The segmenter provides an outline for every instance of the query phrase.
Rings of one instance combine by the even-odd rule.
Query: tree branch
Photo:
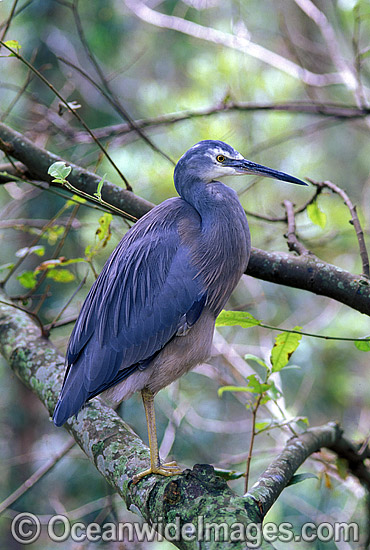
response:
[[[149,465],[149,450],[127,424],[110,408],[99,399],[94,399],[78,415],[66,423],[66,428],[105,479],[123,499],[130,510],[141,515],[150,525],[160,520],[163,527],[178,522],[180,529],[186,523],[192,523],[198,536],[203,534],[201,524],[226,525],[230,533],[236,523],[246,530],[251,523],[260,525],[269,509],[289,482],[295,472],[308,456],[324,445],[347,459],[351,470],[369,488],[370,473],[364,462],[370,452],[368,447],[359,453],[357,448],[343,439],[341,429],[333,423],[317,428],[313,428],[302,434],[289,440],[285,449],[271,464],[248,493],[241,497],[231,491],[224,480],[215,475],[213,468],[208,465],[197,465],[191,470],[185,470],[182,475],[166,478],[159,476],[148,476],[135,485],[131,481],[134,474]],[[22,382],[37,395],[51,415],[62,383],[64,367],[64,358],[49,340],[40,336],[40,329],[24,311],[15,309],[4,292],[0,292],[0,351]],[[194,550],[199,548],[199,540],[188,541],[183,538],[173,541],[181,550]],[[220,546],[220,540],[215,540],[216,530],[212,530],[209,542],[202,542],[202,549],[217,550]],[[245,549],[245,541],[233,541],[229,539],[221,542],[224,549]],[[273,548],[263,540],[261,548]]]
[[[289,440],[281,454],[272,462],[246,495],[255,499],[259,502],[259,506],[264,516],[266,514],[286,486],[287,486],[294,474],[307,458],[322,447],[326,447],[330,448],[340,439],[342,432],[335,423],[329,423],[321,427],[310,428],[302,434],[294,437]]]
[[[283,202],[286,212],[288,227],[288,229],[285,235],[287,241],[288,247],[290,251],[295,252],[299,255],[306,255],[311,253],[298,239],[296,232],[296,226],[295,219],[294,206],[292,202],[286,199]]]
[[[152,25],[163,28],[174,30],[198,39],[217,44],[242,52],[255,58],[311,86],[321,87],[341,83],[342,81],[341,75],[337,73],[321,74],[314,73],[298,65],[292,61],[242,36],[224,32],[214,28],[206,27],[194,22],[182,18],[177,16],[168,15],[154,10],[150,8],[142,2],[137,0],[125,0],[126,6],[140,19]]]
[[[253,247],[246,274],[256,278],[271,282],[305,290],[332,298],[361,312],[370,315],[370,286],[367,279],[350,273],[338,267],[308,255],[297,257],[289,254],[278,252],[267,252]],[[37,146],[22,135],[5,125],[0,123],[0,148],[27,166],[25,175],[50,182],[50,177],[47,173],[49,166],[54,162],[62,159],[50,152]],[[105,182],[102,191],[102,196],[105,201],[137,217],[141,217],[153,207],[151,203],[109,182]],[[93,195],[101,178],[97,175],[87,171],[76,165],[68,163],[73,169],[68,179],[74,187],[87,193]]]
[[[263,280],[309,291],[313,293],[331,298],[365,314],[370,315],[370,285],[367,279],[359,275],[354,275],[338,267],[311,256],[307,255],[297,257],[287,253],[279,252],[267,252],[253,247],[246,274]]]
[[[359,219],[357,212],[356,206],[352,202],[346,192],[338,186],[330,181],[319,182],[309,179],[311,183],[321,189],[325,187],[330,189],[341,197],[346,205],[350,212],[352,217],[350,221],[354,228],[356,233],[356,237],[357,237],[362,264],[363,271],[363,275],[368,278],[370,278],[370,273],[369,258],[364,237],[364,235]]]
[[[37,146],[29,139],[2,123],[0,123],[0,148],[9,155],[22,162],[27,167],[26,176],[28,173],[31,179],[38,179],[48,182],[52,185],[60,188],[60,185],[51,182],[51,178],[47,172],[50,165],[57,161],[63,161],[72,167],[72,171],[68,178],[73,187],[78,189],[93,196],[97,189],[101,177],[73,164],[50,152]],[[126,211],[138,218],[148,212],[153,205],[147,201],[139,197],[135,196],[132,192],[122,188],[105,180],[102,190],[102,199],[109,203],[124,211]]]
[[[130,510],[141,515],[151,524],[161,518],[164,526],[180,517],[180,528],[184,523],[191,522],[197,527],[200,516],[206,522],[225,523],[230,526],[237,522],[247,527],[251,522],[259,524],[263,519],[254,499],[237,496],[228,487],[225,481],[215,475],[212,467],[208,465],[197,465],[191,470],[186,470],[182,475],[169,478],[158,476],[148,476],[135,485],[131,480],[135,473],[149,466],[149,450],[127,424],[110,408],[99,399],[95,399],[75,417],[66,423],[66,428],[105,479],[121,496]],[[4,292],[0,291],[0,343],[0,351],[22,382],[38,396],[51,415],[55,406],[62,382],[64,370],[64,358],[49,340],[40,336],[40,329],[24,312],[14,308]],[[183,550],[198,549],[198,541],[172,541]],[[224,542],[222,548],[240,550],[245,548],[245,542]],[[220,543],[212,540],[202,548],[216,550]],[[268,543],[261,548],[272,548]]]
[[[136,120],[135,123],[138,128],[147,129],[173,124],[195,118],[201,117],[205,117],[217,114],[236,111],[245,112],[265,111],[270,112],[282,112],[302,114],[307,114],[315,116],[330,117],[344,120],[359,119],[366,118],[370,113],[370,109],[333,103],[319,104],[312,102],[302,101],[279,103],[245,102],[239,102],[229,101],[226,103],[222,102],[215,106],[195,110],[164,114],[156,117]],[[94,129],[94,134],[100,139],[110,138],[117,135],[123,135],[132,132],[130,125],[126,123],[121,123],[105,127]],[[82,142],[88,142],[92,141],[90,136],[86,132],[78,131],[68,128],[70,132],[75,134],[75,140]]]

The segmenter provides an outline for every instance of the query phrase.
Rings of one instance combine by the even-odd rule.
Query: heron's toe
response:
[[[134,484],[135,484],[143,478],[147,476],[152,474],[156,474],[166,476],[172,476],[177,475],[182,473],[182,469],[179,467],[175,461],[161,464],[157,466],[153,466],[135,475],[132,480]]]

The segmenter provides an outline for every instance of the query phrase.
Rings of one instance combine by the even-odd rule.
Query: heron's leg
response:
[[[160,464],[155,418],[154,399],[154,395],[148,388],[144,388],[141,392],[146,416],[150,451],[150,461],[151,465],[150,468],[134,476],[133,482],[136,482],[150,474],[158,474],[166,476],[171,476],[183,472],[175,462],[164,464]]]

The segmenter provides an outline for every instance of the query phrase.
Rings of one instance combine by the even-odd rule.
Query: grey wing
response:
[[[153,233],[149,232],[129,244],[123,239],[108,261],[87,296],[71,336],[67,352],[68,369],[60,396],[53,417],[54,423],[59,426],[79,410],[86,401],[130,375],[136,369],[144,368],[150,359],[167,344],[178,331],[195,323],[202,311],[206,298],[204,286],[192,265],[188,248],[181,243],[177,231],[173,229],[160,237],[153,238]]]

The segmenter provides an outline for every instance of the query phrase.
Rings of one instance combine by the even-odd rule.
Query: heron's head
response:
[[[175,171],[175,183],[180,184],[185,179],[189,177],[196,178],[207,183],[214,181],[221,177],[248,174],[263,176],[280,180],[301,185],[307,185],[306,183],[294,177],[279,171],[274,170],[247,160],[237,151],[229,145],[221,141],[211,140],[204,140],[196,144],[192,147],[181,157],[176,166]]]

